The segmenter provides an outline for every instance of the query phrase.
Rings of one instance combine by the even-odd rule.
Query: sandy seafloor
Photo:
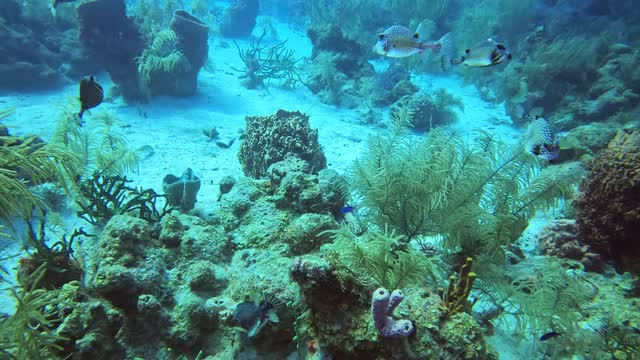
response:
[[[153,155],[140,162],[138,172],[127,174],[132,186],[151,188],[162,194],[162,178],[168,174],[181,175],[188,166],[202,179],[202,186],[198,194],[195,213],[205,217],[217,208],[218,182],[224,176],[242,177],[242,171],[238,158],[239,145],[238,130],[245,127],[244,116],[271,115],[279,109],[298,110],[310,116],[311,127],[319,129],[319,139],[327,159],[328,167],[345,175],[355,159],[366,150],[368,137],[386,132],[385,126],[388,122],[389,108],[383,109],[384,119],[377,125],[368,125],[361,122],[362,109],[349,109],[323,104],[318,97],[302,86],[292,90],[282,89],[272,86],[268,89],[249,90],[242,86],[239,73],[230,67],[244,68],[232,40],[210,39],[210,61],[214,69],[202,69],[199,75],[197,95],[185,98],[155,97],[147,104],[137,106],[124,103],[121,98],[110,99],[108,89],[113,85],[107,73],[94,74],[106,92],[106,101],[97,108],[85,114],[84,121],[88,124],[102,111],[114,112],[132,150],[149,144],[154,150]],[[485,102],[473,85],[463,83],[462,78],[452,74],[439,76],[420,75],[412,77],[412,81],[427,93],[442,88],[462,99],[465,111],[456,110],[459,119],[451,127],[471,139],[476,128],[499,134],[504,141],[520,141],[524,129],[513,128],[503,106]],[[47,92],[6,94],[0,96],[0,108],[16,107],[15,113],[4,121],[13,135],[36,134],[48,141],[56,127],[62,107],[78,95],[78,84],[70,84],[62,89]],[[489,341],[500,354],[500,359],[519,359],[530,353],[531,341],[520,341],[497,325],[495,335]],[[287,39],[287,47],[295,49],[297,57],[310,57],[312,44],[302,31],[292,30],[287,24],[277,24],[278,39],[267,39],[274,43]],[[220,132],[220,140],[227,141],[235,137],[236,141],[227,149],[221,148],[204,136],[202,130],[214,127]],[[82,226],[91,233],[91,225],[78,218],[71,210],[64,216],[66,232]],[[522,239],[529,242],[546,221],[542,217],[533,220]],[[0,294],[0,312],[11,312],[13,301],[7,292]],[[90,239],[76,245],[76,251],[91,251]],[[0,255],[20,251],[16,243],[9,248],[0,247]],[[389,59],[376,60],[376,68],[385,68]],[[15,270],[15,259],[2,265],[10,270]],[[236,40],[241,48],[248,45],[249,40]],[[64,234],[65,229],[57,229],[58,235]],[[260,30],[254,30],[254,35],[259,35]],[[431,56],[427,53],[416,56]]]

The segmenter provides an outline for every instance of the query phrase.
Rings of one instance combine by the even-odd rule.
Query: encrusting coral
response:
[[[593,252],[588,245],[582,244],[579,238],[578,232],[578,226],[575,220],[571,219],[559,219],[552,222],[543,228],[538,236],[538,247],[542,254],[575,260],[581,263],[586,271],[602,271],[604,265],[599,254]]]

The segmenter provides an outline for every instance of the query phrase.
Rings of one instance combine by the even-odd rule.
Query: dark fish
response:
[[[83,78],[80,82],[80,93],[81,109],[78,115],[80,119],[82,119],[83,113],[87,110],[94,108],[100,104],[103,100],[104,95],[102,86],[98,84],[95,80],[93,76]]]
[[[234,314],[234,320],[244,328],[247,332],[248,337],[255,337],[268,322],[275,323],[279,323],[279,318],[276,313],[274,305],[264,300],[258,305],[253,301],[249,300],[237,305]]]
[[[539,340],[541,341],[545,341],[547,340],[558,336],[562,334],[554,331],[552,331],[550,332],[545,334],[541,336]]]
[[[234,320],[244,328],[248,330],[254,326],[256,322],[260,321],[261,315],[261,308],[252,301],[247,301],[237,305],[233,316]]]

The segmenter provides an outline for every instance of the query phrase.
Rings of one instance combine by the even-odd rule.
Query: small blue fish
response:
[[[553,132],[549,123],[543,117],[538,117],[531,122],[526,132],[525,138],[527,150],[532,154],[540,158],[548,161],[552,161],[558,158],[560,150],[558,142]]]
[[[541,336],[539,340],[541,341],[545,341],[547,340],[558,336],[562,334],[554,331],[552,331],[550,332],[545,334]]]
[[[347,205],[343,207],[342,206],[341,211],[340,209],[341,213],[345,214],[349,213],[353,213],[355,211],[355,207],[353,206]]]

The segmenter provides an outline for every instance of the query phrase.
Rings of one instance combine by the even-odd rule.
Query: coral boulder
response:
[[[326,159],[318,140],[318,134],[317,129],[311,129],[308,116],[296,111],[292,112],[282,110],[278,110],[275,115],[246,117],[246,136],[240,148],[239,157],[245,175],[255,178],[266,177],[269,166],[288,157],[297,157],[309,163],[311,173],[315,174],[326,167]]]
[[[640,131],[628,130],[621,130],[609,144],[607,148],[598,153],[592,164],[589,177],[582,185],[582,197],[577,201],[579,233],[583,242],[590,246],[592,250],[613,261],[617,270],[640,273],[640,248],[637,237],[640,232]]]

